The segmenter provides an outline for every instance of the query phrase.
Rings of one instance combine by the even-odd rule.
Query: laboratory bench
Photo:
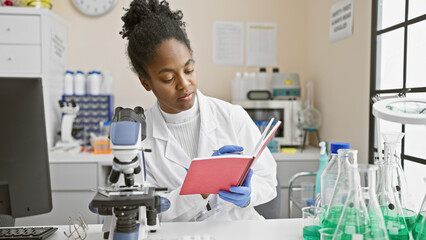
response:
[[[207,240],[257,240],[261,239],[274,240],[290,239],[294,240],[303,239],[302,226],[302,219],[299,218],[295,219],[281,219],[263,220],[241,221],[219,221],[197,222],[178,222],[162,223],[161,228],[154,233],[148,233],[147,239],[153,240],[157,239],[168,240],[184,240],[188,239]],[[103,239],[102,226],[100,223],[95,225],[89,225],[89,229],[87,233],[87,239]],[[68,231],[68,225],[60,225],[55,233],[49,240],[65,239],[64,231]]]
[[[89,224],[94,224],[101,223],[102,217],[90,212],[88,206],[95,194],[94,190],[107,184],[107,177],[111,171],[113,155],[109,154],[104,155],[100,154],[85,153],[67,153],[51,152],[49,155],[53,208],[50,213],[29,217],[20,218],[16,219],[16,226],[30,226],[36,223],[40,225],[63,225],[68,223],[68,217],[74,217],[79,213],[83,216]],[[274,153],[273,156],[277,163],[277,175],[281,185],[281,208],[280,217],[284,218],[288,217],[288,184],[291,177],[296,173],[304,171],[316,171],[319,165],[319,148],[309,147],[302,152],[299,149],[297,153]],[[301,217],[300,212],[295,211],[292,217]]]

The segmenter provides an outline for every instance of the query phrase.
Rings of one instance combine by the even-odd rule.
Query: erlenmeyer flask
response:
[[[339,149],[337,159],[341,163],[340,170],[338,174],[336,182],[332,191],[331,199],[326,211],[324,218],[323,224],[322,228],[328,228],[335,229],[337,226],[348,195],[349,186],[348,179],[348,168],[345,162],[349,161],[353,162],[357,160],[355,159],[348,160],[348,158],[353,155],[349,154],[352,150],[348,149]]]
[[[357,150],[351,150],[347,152],[348,156],[344,163],[346,167],[347,172],[348,188],[348,193],[344,203],[341,215],[338,224],[336,228],[336,232],[342,232],[341,239],[368,239],[370,230],[370,223],[368,211],[366,206],[360,184],[360,176],[358,172],[357,161]],[[348,160],[353,159],[352,163]]]
[[[358,164],[358,171],[360,175],[360,180],[363,196],[367,209],[369,217],[369,230],[367,236],[368,239],[372,239],[381,240],[389,239],[388,236],[387,231],[381,210],[377,199],[376,190],[376,179],[378,168],[376,165],[366,164]]]
[[[397,150],[401,142],[403,135],[402,133],[384,133],[383,136],[385,140],[385,156],[383,160],[377,162],[379,169],[379,183],[377,189],[377,196],[384,218],[388,233],[390,239],[411,239],[411,231],[415,222],[416,214],[411,210],[407,209],[405,204],[407,185],[406,186],[405,176],[402,170]]]
[[[322,208],[327,209],[330,204],[331,199],[333,192],[335,186],[342,167],[342,163],[340,157],[339,159],[337,150],[342,149],[350,149],[350,143],[330,143],[330,149],[331,157],[329,162],[323,171],[321,178],[321,195],[320,199]]]
[[[425,240],[426,238],[426,193],[422,204],[420,210],[416,219],[416,222],[412,233],[414,240]]]

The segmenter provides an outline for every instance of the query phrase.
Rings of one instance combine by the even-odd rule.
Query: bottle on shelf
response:
[[[86,93],[86,81],[85,76],[83,72],[84,71],[78,70],[76,73],[74,80],[74,94],[77,95],[85,95]]]
[[[72,71],[67,70],[65,73],[64,78],[64,83],[63,94],[66,95],[73,95],[74,93],[74,72]]]
[[[236,72],[236,73],[233,79],[232,80],[232,99],[233,101],[237,101],[244,100],[243,91],[243,79],[241,73],[242,72]]]
[[[259,72],[256,77],[257,79],[257,89],[259,90],[263,90],[270,91],[270,78],[267,73],[266,70],[266,68],[262,67]]]

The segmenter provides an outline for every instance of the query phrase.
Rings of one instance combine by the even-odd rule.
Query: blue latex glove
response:
[[[212,156],[218,156],[230,154],[238,154],[244,150],[243,147],[234,145],[225,145],[218,150],[213,153]]]
[[[219,197],[224,200],[232,203],[240,207],[244,207],[248,205],[250,203],[251,193],[251,179],[253,174],[253,170],[251,169],[250,169],[244,181],[242,186],[231,186],[229,190],[230,191],[220,190],[219,193]]]

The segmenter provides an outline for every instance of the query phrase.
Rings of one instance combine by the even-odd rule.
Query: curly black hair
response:
[[[190,46],[190,42],[185,31],[185,22],[182,21],[183,15],[181,10],[173,11],[169,8],[169,3],[163,0],[161,3],[157,0],[133,0],[128,9],[124,9],[126,12],[122,17],[124,24],[120,33],[123,39],[127,37],[128,41],[127,52],[131,62],[133,69],[139,76],[150,79],[148,74],[146,68],[151,62],[155,54],[155,50],[163,41],[175,39],[186,45],[192,55],[192,50]]]

